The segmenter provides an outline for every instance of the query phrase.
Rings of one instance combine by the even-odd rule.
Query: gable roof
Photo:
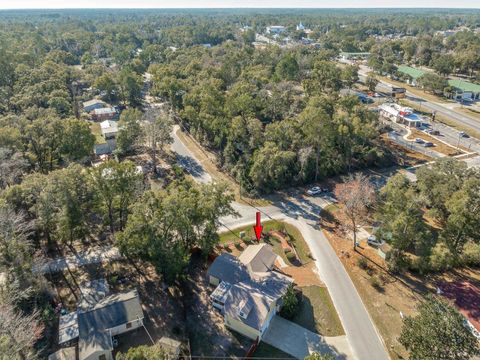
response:
[[[450,86],[456,88],[463,91],[463,92],[467,92],[480,93],[480,86],[479,84],[475,84],[467,81],[456,79],[452,79],[454,80],[448,80],[449,87]]]
[[[100,105],[105,106],[108,104],[103,101],[98,99],[93,99],[83,102],[83,107],[85,108],[96,105]]]
[[[89,309],[85,311],[79,310],[78,313],[79,339],[79,348],[80,360],[98,351],[112,350],[111,337],[108,330],[114,327],[136,320],[143,318],[143,313],[137,291],[133,290],[125,293],[114,294],[106,297]]]
[[[448,79],[448,85],[464,92],[480,93],[480,85],[466,81],[458,79]],[[420,69],[404,65],[398,66],[398,71],[408,75],[414,79],[416,79],[426,73],[426,72]]]
[[[108,114],[112,114],[117,112],[115,108],[113,107],[107,107],[103,108],[98,108],[93,110],[93,113],[96,115]]]
[[[223,253],[214,260],[212,264],[208,270],[207,275],[212,276],[220,280],[228,283],[233,284],[249,279],[249,275],[246,266],[241,263],[238,258],[230,254],[226,253]]]
[[[246,248],[239,257],[240,262],[244,264],[252,272],[266,272],[272,269],[277,256],[273,251],[272,246],[262,243],[264,244],[251,245]]]
[[[117,133],[118,131],[118,124],[116,121],[110,120],[106,120],[100,123],[101,131],[104,136],[107,134]]]
[[[224,308],[225,315],[240,321],[257,330],[261,329],[270,311],[272,303],[275,301],[272,297],[266,296],[256,289],[243,284],[241,285],[234,285],[230,290]],[[244,318],[239,314],[243,309]]]
[[[399,73],[400,72],[408,75],[414,79],[416,79],[420,77],[425,74],[425,71],[419,69],[404,65],[400,65],[398,68]]]

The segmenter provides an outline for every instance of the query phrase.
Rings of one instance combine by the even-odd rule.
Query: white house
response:
[[[292,279],[274,270],[274,264],[277,256],[269,245],[261,244],[248,246],[239,258],[225,252],[217,257],[208,270],[209,282],[216,287],[211,296],[212,306],[221,311],[224,317],[224,322],[226,326],[254,340],[260,340],[268,328],[272,318],[280,309],[283,297],[286,293],[289,286],[293,283]]]

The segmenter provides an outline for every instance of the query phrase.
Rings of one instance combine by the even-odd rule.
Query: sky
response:
[[[329,8],[333,7],[338,8],[381,8],[386,7],[393,8],[400,7],[405,8],[424,7],[447,8],[480,8],[480,0],[365,0],[250,0],[134,0],[28,0],[0,0],[0,9],[20,9],[43,8],[53,8],[57,9],[66,8],[241,8]]]

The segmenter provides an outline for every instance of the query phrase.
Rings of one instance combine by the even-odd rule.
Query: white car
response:
[[[375,247],[379,247],[384,243],[380,240],[377,240],[376,236],[374,235],[369,235],[367,239],[367,244],[370,246]]]
[[[470,330],[473,335],[478,339],[476,340],[480,340],[480,333],[473,325],[468,319],[464,319],[463,324],[466,328]]]
[[[309,189],[308,189],[306,193],[311,196],[317,195],[322,193],[327,191],[325,190],[327,189],[323,189],[317,186],[316,186]]]

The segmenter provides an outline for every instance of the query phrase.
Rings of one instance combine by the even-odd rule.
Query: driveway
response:
[[[119,251],[116,247],[106,246],[98,246],[90,249],[86,251],[82,251],[75,254],[65,256],[34,265],[33,270],[36,273],[42,274],[59,272],[68,269],[66,268],[73,269],[87,265],[113,261],[121,258],[121,255]]]
[[[323,337],[277,315],[275,315],[272,320],[267,331],[263,337],[262,341],[283,351],[293,356],[298,359],[303,359],[312,352],[319,352],[323,354],[330,354],[336,359],[351,359],[353,358],[346,336],[328,337]]]

